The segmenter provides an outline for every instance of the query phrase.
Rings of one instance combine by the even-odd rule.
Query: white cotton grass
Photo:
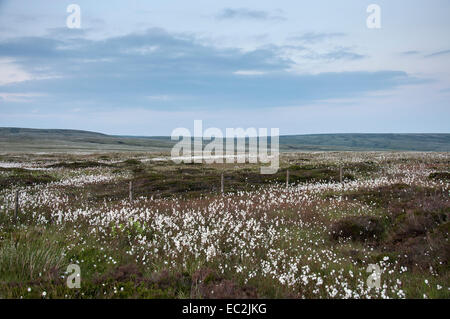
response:
[[[50,224],[56,226],[73,225],[73,237],[79,239],[80,233],[78,227],[87,227],[99,244],[109,242],[118,235],[128,236],[130,244],[127,254],[141,264],[152,263],[175,269],[189,265],[196,259],[215,266],[220,273],[233,275],[244,283],[251,283],[254,278],[264,278],[278,283],[298,297],[351,298],[406,298],[403,283],[398,277],[409,270],[386,255],[377,264],[382,271],[383,285],[379,288],[369,288],[366,283],[368,275],[366,269],[369,263],[371,251],[365,248],[361,249],[362,261],[350,256],[343,256],[325,242],[324,235],[329,231],[323,217],[337,219],[348,213],[363,215],[377,214],[376,204],[347,201],[344,195],[324,198],[323,194],[339,194],[402,183],[441,188],[443,192],[449,192],[449,184],[426,178],[431,171],[426,165],[412,168],[392,165],[386,165],[384,174],[372,179],[359,179],[342,184],[334,182],[301,184],[286,188],[282,185],[273,184],[257,189],[203,199],[182,200],[178,198],[162,199],[139,197],[131,203],[126,200],[116,203],[108,201],[95,206],[80,200],[77,206],[72,205],[78,198],[69,198],[63,187],[83,187],[83,185],[114,181],[127,176],[100,169],[84,170],[74,176],[67,176],[55,182],[19,188],[21,209],[30,213],[36,224],[44,226]],[[373,161],[383,161],[400,155],[374,153],[372,157],[364,154]],[[13,193],[7,189],[0,192],[12,209]],[[326,163],[335,161],[334,154],[317,154],[320,161]],[[104,260],[114,266],[117,260],[105,254]],[[346,160],[355,162],[367,159],[355,156]],[[401,156],[413,157],[418,155],[413,153]],[[114,294],[123,288],[114,287]],[[424,285],[430,285],[429,281],[425,278]],[[437,290],[441,290],[443,286],[437,285]],[[42,298],[48,294],[43,290]],[[301,294],[308,290],[308,295]],[[77,261],[83,265],[84,260]]]

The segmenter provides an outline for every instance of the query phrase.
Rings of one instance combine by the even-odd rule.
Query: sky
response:
[[[82,0],[0,0],[0,127],[17,127],[81,129],[118,135],[169,135],[177,127],[193,128],[194,120],[203,120],[203,127],[232,128],[279,128],[281,135],[327,133],[450,133],[450,0],[409,0],[383,1],[379,0],[253,1],[168,0],[164,1],[142,0]],[[70,14],[66,9],[72,3],[80,7],[80,28],[68,28],[66,21]],[[371,13],[366,10],[371,3],[380,7],[380,28],[368,28],[366,22]]]

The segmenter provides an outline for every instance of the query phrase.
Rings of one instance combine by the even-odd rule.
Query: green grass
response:
[[[56,275],[57,276],[65,263],[64,250],[57,235],[47,231],[41,230],[28,229],[11,233],[9,238],[2,240],[0,246],[0,277],[2,281],[13,282],[23,282],[40,280],[44,278],[50,279]]]

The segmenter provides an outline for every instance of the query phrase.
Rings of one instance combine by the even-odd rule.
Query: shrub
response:
[[[371,189],[362,189],[348,194],[348,198],[351,200],[358,200],[363,202],[369,205],[374,205],[385,208],[389,206],[392,202],[408,202],[415,198],[422,190],[416,189],[406,184],[400,183],[395,184],[382,186]]]
[[[94,161],[85,161],[81,162],[72,162],[66,163],[68,162],[62,162],[54,164],[49,165],[46,167],[53,168],[59,168],[80,169],[84,168],[105,167],[110,167],[111,165]]]
[[[255,288],[247,285],[241,286],[231,280],[225,279],[219,276],[214,270],[207,268],[196,270],[192,277],[191,298],[221,299],[246,299],[250,298],[254,299],[259,297],[258,296]]]
[[[429,174],[429,176],[430,179],[435,179],[439,180],[448,181],[450,180],[450,172],[436,172]]]
[[[54,177],[47,174],[35,171],[31,171],[24,169],[17,168],[11,169],[4,169],[0,168],[0,172],[3,171],[7,172],[7,174],[0,177],[0,189],[5,188],[13,186],[28,186],[36,184],[42,184],[49,183],[55,180]]]
[[[128,159],[122,162],[125,164],[130,165],[140,165],[141,163],[142,162],[136,159]]]
[[[385,226],[381,219],[376,217],[370,216],[350,216],[342,219],[333,224],[331,228],[331,232],[332,238],[336,240],[340,238],[346,238],[350,239],[354,241],[363,241],[371,239],[375,239],[377,240],[381,238],[385,231]]]
[[[394,241],[400,241],[405,239],[412,238],[417,236],[424,235],[431,230],[435,228],[448,219],[447,214],[434,212],[417,211],[415,212],[408,212],[400,215],[396,218],[396,222],[394,224],[395,232]]]

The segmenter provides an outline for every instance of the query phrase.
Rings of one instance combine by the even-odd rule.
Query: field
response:
[[[274,175],[261,175],[257,164],[173,164],[164,153],[106,152],[102,153],[62,153],[0,154],[0,298],[450,298],[449,244],[450,184],[450,153],[400,152],[315,152],[281,153],[281,169]],[[80,265],[82,287],[71,289],[66,285],[69,264]],[[380,287],[371,287],[366,283],[372,272],[368,268],[379,267],[381,271]],[[15,192],[19,193],[19,211],[15,217]],[[222,172],[224,176],[224,194],[219,190]],[[344,171],[344,182],[340,182],[339,167]],[[286,187],[286,170],[289,170],[290,182]],[[128,198],[130,181],[132,185],[132,199]]]

